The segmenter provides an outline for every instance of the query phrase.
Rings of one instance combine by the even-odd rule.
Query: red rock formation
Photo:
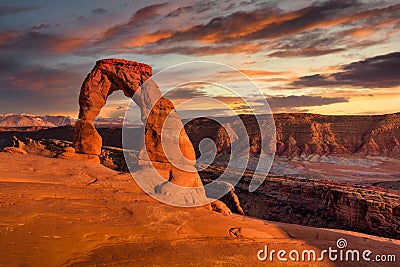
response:
[[[152,68],[148,65],[132,61],[117,59],[105,59],[96,62],[96,64],[92,71],[88,74],[81,88],[79,99],[80,110],[79,113],[79,119],[84,120],[94,120],[100,112],[101,108],[105,105],[107,97],[117,90],[122,90],[125,96],[132,97],[139,88],[152,74]]]
[[[190,187],[195,187],[202,186],[201,180],[194,166],[196,158],[193,147],[184,129],[181,121],[173,106],[172,102],[165,98],[161,97],[150,112],[146,121],[145,132],[145,144],[141,149],[139,156],[139,165],[144,166],[150,164],[157,167],[157,171],[167,180],[171,179],[175,185]],[[161,136],[161,131],[165,131],[162,137]],[[178,142],[178,148],[175,143],[175,142]]]
[[[97,116],[104,105],[108,96],[116,90],[122,90],[127,97],[131,97],[141,110],[141,117],[145,127],[145,134],[140,153],[138,163],[142,170],[146,170],[142,174],[147,175],[155,169],[165,180],[170,181],[157,186],[157,192],[162,194],[169,195],[176,185],[184,187],[199,188],[197,193],[205,198],[205,193],[199,176],[194,166],[195,162],[195,155],[193,147],[185,131],[182,123],[171,101],[161,96],[161,92],[155,82],[149,79],[152,73],[151,67],[141,63],[118,59],[107,59],[98,61],[93,69],[86,78],[82,86],[79,98],[80,111],[79,120],[75,125],[74,146],[77,153],[91,155],[101,155],[101,139],[92,122]],[[193,196],[184,199],[188,202],[195,202],[199,199]]]
[[[76,152],[81,154],[96,155],[101,155],[102,140],[101,136],[97,132],[93,123],[91,120],[79,120],[75,126],[74,137],[73,137],[75,141],[74,144]]]
[[[74,143],[77,152],[83,154],[96,155],[100,155],[101,151],[101,138],[96,131],[92,122],[98,115],[101,109],[106,103],[107,97],[115,91],[122,90],[127,97],[132,97],[140,87],[152,74],[152,70],[150,66],[141,63],[118,59],[105,59],[96,62],[96,64],[92,71],[88,74],[82,85],[79,97],[79,103],[80,107],[79,114],[79,121],[75,124]],[[89,140],[93,140],[92,144]]]
[[[400,113],[386,115],[364,116],[342,116],[310,114],[289,114],[275,114],[274,116],[276,127],[277,145],[276,154],[282,156],[295,156],[303,154],[309,155],[314,154],[320,155],[325,154],[339,154],[374,155],[387,156],[400,158]],[[185,128],[195,148],[197,156],[199,155],[198,146],[201,140],[205,138],[210,138],[215,141],[218,155],[229,154],[231,146],[228,135],[221,125],[207,118],[199,118],[186,123]],[[242,120],[245,125],[249,135],[250,145],[250,153],[255,156],[259,154],[260,148],[260,134],[255,117],[250,115],[241,115]],[[229,124],[235,124],[235,118],[226,118]]]
[[[24,149],[16,147],[5,147],[2,150],[2,152],[7,153],[24,154],[28,154]]]

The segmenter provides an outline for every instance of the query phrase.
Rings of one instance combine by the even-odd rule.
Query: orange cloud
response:
[[[200,41],[204,43],[211,43],[220,42],[225,39],[242,37],[247,35],[258,31],[270,25],[278,24],[298,18],[303,14],[296,12],[292,12],[284,14],[277,16],[272,15],[265,18],[265,14],[263,14],[259,13],[252,14],[253,18],[253,21],[249,22],[239,15],[236,20],[233,20],[227,23],[224,27],[219,29],[202,37]]]
[[[285,75],[291,73],[286,71],[280,72],[271,71],[259,70],[249,70],[241,69],[239,71],[248,76],[268,76]]]
[[[250,77],[258,77],[271,76],[275,76],[288,75],[293,73],[289,71],[273,71],[254,69],[240,69],[239,71],[244,74]],[[223,71],[224,72],[219,72],[215,74],[216,77],[227,78],[234,78],[238,75],[237,71]]]
[[[352,33],[352,35],[357,36],[369,36],[373,31],[373,29],[371,28],[361,28],[354,30]]]
[[[169,31],[159,31],[148,34],[142,34],[134,36],[122,41],[118,44],[115,46],[119,46],[122,45],[126,47],[138,47],[153,43],[158,41],[164,38],[168,38],[168,37],[172,36],[173,32]]]
[[[315,5],[301,9],[284,13],[266,8],[257,9],[252,11],[239,11],[224,17],[219,17],[212,19],[209,23],[196,25],[184,30],[180,29],[169,37],[160,40],[159,45],[169,45],[180,42],[189,41],[197,41],[198,43],[217,44],[226,43],[241,44],[242,48],[235,46],[240,52],[245,52],[247,48],[246,45],[250,42],[258,40],[265,40],[272,41],[287,36],[321,28],[328,28],[340,25],[352,23],[358,21],[363,24],[368,24],[370,20],[379,20],[384,19],[384,16],[393,16],[397,10],[400,10],[400,4],[394,5],[388,7],[365,10],[358,12],[351,11],[362,7],[355,2],[341,2],[327,1],[320,5]],[[316,52],[318,55],[341,51],[344,49],[331,49],[327,48],[321,51],[317,51],[310,48],[309,55],[314,56]],[[201,55],[210,54],[217,54],[214,52],[206,52],[202,51]],[[347,7],[353,14],[344,11]],[[360,30],[359,34],[363,34]],[[265,43],[263,47],[265,50]]]
[[[174,53],[187,54],[199,56],[204,56],[220,54],[236,54],[240,53],[253,54],[258,52],[264,48],[264,44],[241,44],[223,45],[197,46],[181,46],[177,45],[166,47],[157,43],[150,47],[145,47],[140,50],[140,52],[148,54],[157,54]]]
[[[337,66],[333,65],[335,66],[327,66],[318,68],[310,69],[310,72],[313,73],[330,73],[335,72],[339,70],[341,66],[335,65]]]
[[[4,44],[15,38],[19,36],[19,32],[15,31],[10,31],[6,32],[0,32],[0,45]]]
[[[298,79],[298,77],[296,76],[289,76],[291,77],[281,78],[272,78],[262,79],[258,79],[252,80],[258,83],[267,82],[282,82],[287,83],[292,82]]]
[[[80,47],[85,43],[87,42],[87,40],[79,38],[62,38],[60,39],[55,39],[50,41],[49,44],[49,49],[55,52],[64,53],[73,51]]]
[[[349,35],[355,37],[369,37],[374,33],[382,29],[395,25],[396,23],[400,23],[400,18],[390,18],[385,20],[369,23],[368,25],[364,25],[363,27],[353,29],[345,31],[340,34],[340,36],[347,36]]]

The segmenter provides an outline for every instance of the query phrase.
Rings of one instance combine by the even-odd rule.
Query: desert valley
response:
[[[7,253],[9,263],[35,265],[42,263],[77,266],[98,263],[124,265],[150,262],[156,265],[174,261],[180,266],[192,263],[216,266],[224,261],[237,266],[243,261],[257,263],[256,253],[264,242],[278,246],[314,247],[318,250],[344,236],[353,247],[370,247],[390,255],[400,250],[400,167],[398,155],[399,125],[400,114],[376,116],[325,116],[309,114],[276,114],[278,150],[270,173],[259,189],[252,193],[248,192],[248,184],[253,175],[252,162],[257,160],[257,132],[249,132],[253,154],[241,180],[221,199],[235,215],[226,216],[201,208],[177,208],[158,203],[142,191],[136,184],[128,171],[124,158],[121,140],[122,128],[117,123],[106,126],[100,123],[97,128],[103,139],[103,147],[100,157],[102,165],[79,160],[62,159],[62,155],[73,146],[73,127],[66,119],[57,118],[60,124],[49,126],[51,120],[29,126],[18,124],[28,119],[14,120],[10,126],[10,118],[0,134],[1,147],[5,153],[1,153],[2,219],[2,253]],[[204,184],[210,183],[224,171],[230,150],[225,133],[209,119],[186,121],[185,128],[199,158],[199,141],[205,137],[216,141],[217,157],[209,167],[199,172]],[[251,129],[252,118],[243,114],[242,121]],[[201,223],[205,220],[213,220],[217,226]],[[239,236],[233,235],[230,229],[240,229]],[[202,251],[194,258],[190,258],[194,250]],[[139,131],[140,126],[132,126],[132,131]],[[136,157],[140,148],[137,142]],[[18,164],[11,163],[18,158]],[[353,135],[344,134],[353,131]],[[145,251],[154,251],[147,255]]]

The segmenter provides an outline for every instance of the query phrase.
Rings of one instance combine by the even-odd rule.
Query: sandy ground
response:
[[[202,208],[178,208],[159,203],[141,191],[129,174],[121,174],[97,164],[36,156],[0,153],[0,266],[279,266],[392,266],[371,262],[367,265],[356,262],[291,262],[283,263],[277,260],[261,262],[257,258],[257,252],[267,245],[270,250],[295,250],[313,249],[318,252],[330,246],[335,249],[337,240],[342,237],[347,240],[349,249],[372,250],[374,254],[394,254],[400,261],[400,241],[380,238],[352,232],[306,227],[288,224],[269,222],[237,215],[227,216]]]

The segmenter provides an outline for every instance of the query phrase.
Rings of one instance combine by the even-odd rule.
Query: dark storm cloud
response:
[[[373,88],[388,88],[398,86],[400,85],[400,52],[395,52],[370,58],[342,66],[339,72],[328,74],[318,74],[300,77],[298,80],[293,82],[292,85],[296,86],[305,87],[331,86],[349,86]]]
[[[11,15],[11,14],[15,14],[23,12],[31,11],[32,10],[36,8],[32,7],[25,7],[7,6],[0,6],[0,16]]]

